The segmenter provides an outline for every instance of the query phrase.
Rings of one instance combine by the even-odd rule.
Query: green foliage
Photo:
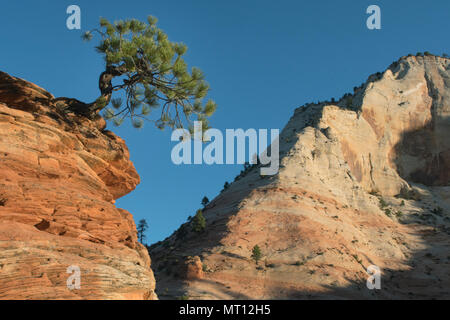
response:
[[[346,107],[348,108],[352,108],[353,104],[353,99],[354,98],[350,97],[346,100]]]
[[[182,224],[175,232],[176,238],[181,240],[185,239],[188,233],[188,230],[186,222],[185,224]]]
[[[352,257],[360,264],[362,264],[362,260],[357,256],[359,255],[353,254]]]
[[[138,238],[140,242],[141,243],[143,244],[146,237],[145,232],[147,231],[148,227],[148,225],[145,219],[141,219],[138,224],[137,229]]]
[[[103,108],[107,106],[108,102],[106,98],[104,96],[100,96],[100,97],[96,99],[96,103],[98,107],[103,109]]]
[[[208,198],[208,197],[205,196],[202,200],[201,205],[202,203],[203,207],[207,207],[205,206],[210,202]]]
[[[255,245],[252,250],[252,254],[251,257],[257,264],[259,260],[260,260],[262,255],[260,247],[257,245]]]
[[[383,209],[387,207],[388,205],[386,201],[382,198],[379,198],[379,205],[381,209]]]
[[[400,192],[400,194],[396,195],[396,198],[401,198],[407,200],[411,200],[420,201],[421,199],[421,197],[419,193],[412,189],[403,188]]]
[[[142,128],[145,119],[152,122],[160,129],[167,127],[174,128],[190,127],[192,120],[202,121],[204,131],[208,128],[207,118],[215,112],[217,105],[210,99],[203,105],[203,100],[209,92],[209,86],[205,81],[202,71],[194,67],[189,70],[187,65],[183,58],[187,51],[187,46],[182,43],[171,42],[166,34],[156,26],[157,21],[155,17],[149,16],[146,23],[135,19],[121,20],[112,23],[104,18],[100,18],[100,27],[84,33],[82,39],[88,41],[92,40],[94,35],[100,36],[100,41],[95,50],[105,58],[106,70],[114,70],[113,77],[120,79],[122,83],[113,84],[112,92],[120,90],[124,93],[124,101],[120,98],[111,99],[112,108],[105,109],[103,113],[105,119],[113,121],[116,126],[122,124],[124,118],[130,117],[135,128]],[[103,95],[96,103],[101,110],[110,102],[110,94],[106,100]],[[156,108],[161,108],[161,113],[154,117],[148,118]]]
[[[199,233],[204,231],[206,227],[206,221],[203,215],[203,214],[202,210],[197,210],[197,212],[192,221],[192,227],[193,231]]]

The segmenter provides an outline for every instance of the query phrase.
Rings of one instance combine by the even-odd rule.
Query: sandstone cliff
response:
[[[100,117],[95,121],[60,112],[51,94],[33,84],[0,72],[0,299],[154,299],[154,279],[147,250],[137,241],[136,230],[131,214],[114,206],[114,200],[132,191],[139,182],[139,177],[129,157],[128,150],[123,140],[105,129],[106,124]],[[79,266],[81,274],[81,289],[69,290],[66,283],[70,274],[66,273],[68,266]]]
[[[307,298],[450,298],[450,60],[433,56],[420,57],[403,57],[384,72],[373,75],[351,95],[346,95],[336,103],[311,104],[298,108],[280,135],[280,170],[277,176],[262,178],[257,167],[240,175],[232,185],[209,204],[204,213],[207,223],[205,233],[196,234],[188,222],[166,240],[151,247],[150,253],[157,263],[154,267],[157,281],[157,291],[161,298],[172,298],[183,295],[193,299],[273,298],[280,299]],[[368,265],[377,265],[382,271],[381,290],[368,290],[366,286]],[[257,265],[251,258],[251,250],[256,245],[260,246],[263,256]]]

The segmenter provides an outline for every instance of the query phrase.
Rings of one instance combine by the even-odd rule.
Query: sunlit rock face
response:
[[[254,168],[240,175],[232,185],[213,200],[204,211],[207,225],[204,233],[194,233],[189,222],[164,241],[152,246],[150,252],[156,263],[157,291],[161,298],[173,298],[181,295],[200,299],[269,298],[282,299],[313,298],[449,298],[450,200],[449,174],[450,166],[450,59],[432,56],[420,57],[403,57],[384,72],[370,76],[367,82],[337,102],[311,104],[298,108],[280,135],[280,172],[274,177],[261,177],[259,168]],[[367,269],[372,264],[381,269],[381,290],[369,290],[366,285]],[[196,256],[200,257],[204,272],[201,277],[193,278],[186,277],[185,263]],[[261,248],[263,258],[257,263],[251,259],[252,249],[256,244]]]
[[[139,181],[139,177],[130,159],[128,150],[123,140],[105,128],[106,124],[100,117],[93,121],[59,111],[59,104],[54,104],[52,95],[36,85],[0,72],[0,299],[155,299],[155,283],[147,250],[137,240],[135,224],[130,213],[113,205],[116,199],[134,190]],[[66,272],[71,265],[80,269],[80,289],[68,290],[67,281],[72,274]]]

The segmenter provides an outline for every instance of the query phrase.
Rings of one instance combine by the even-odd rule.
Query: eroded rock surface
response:
[[[194,233],[190,224],[186,223],[168,239],[153,246],[150,252],[157,262],[155,268],[158,292],[163,299],[185,295],[193,299],[225,299],[248,298],[254,299],[339,298],[450,298],[450,190],[449,183],[450,159],[450,59],[431,56],[402,58],[382,73],[371,76],[366,83],[336,103],[311,104],[298,108],[280,135],[281,166],[278,175],[271,177],[261,177],[258,166],[247,171],[208,205],[204,213],[207,223],[205,233]],[[184,264],[190,256],[200,256],[205,272],[201,279],[186,279]],[[370,290],[366,287],[367,269],[371,265],[377,265],[382,271],[381,290]],[[251,258],[252,249],[256,244],[261,248],[262,258],[257,265]]]
[[[129,152],[123,140],[105,128],[106,124],[100,117],[94,121],[58,111],[60,107],[51,94],[33,84],[0,72],[0,299],[154,299],[155,282],[146,248],[137,241],[136,229],[131,213],[115,207],[114,200],[134,190],[139,181],[139,177],[129,157]],[[81,273],[81,289],[69,290],[66,282],[71,274],[65,272],[69,266],[79,266]]]

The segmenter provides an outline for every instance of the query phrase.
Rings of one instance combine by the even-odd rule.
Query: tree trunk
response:
[[[99,80],[99,88],[101,95],[98,99],[91,103],[85,103],[78,100],[77,99],[62,97],[54,99],[54,102],[62,102],[68,105],[66,109],[74,112],[80,115],[82,115],[91,119],[100,111],[109,104],[111,99],[113,90],[112,82],[112,78],[120,76],[126,73],[126,68],[122,65],[120,66],[107,66],[105,71],[100,75]],[[99,99],[103,98],[101,103],[99,103]]]

